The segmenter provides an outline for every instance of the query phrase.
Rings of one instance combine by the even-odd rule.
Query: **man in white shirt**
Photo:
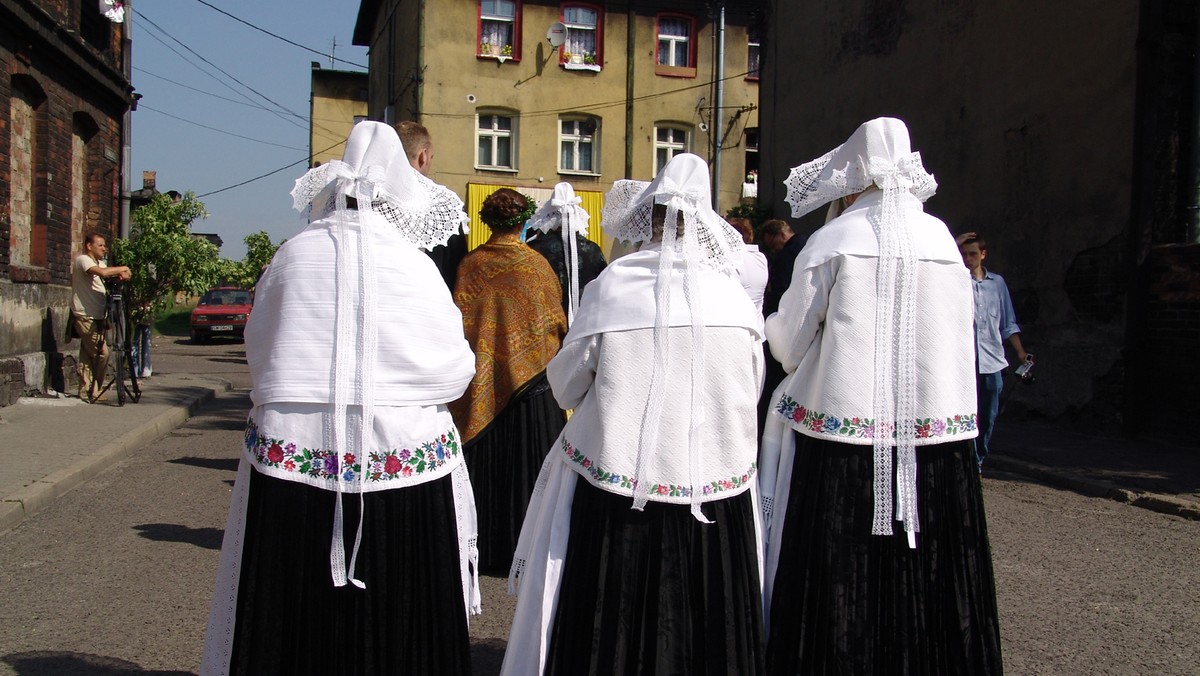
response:
[[[106,288],[103,280],[114,276],[123,281],[130,279],[131,273],[127,266],[108,267],[105,262],[108,250],[105,235],[96,231],[88,231],[84,238],[84,252],[73,261],[71,270],[72,286],[72,321],[81,344],[78,360],[78,371],[80,379],[79,398],[92,401],[102,384],[107,365],[108,351],[103,336],[106,311]]]

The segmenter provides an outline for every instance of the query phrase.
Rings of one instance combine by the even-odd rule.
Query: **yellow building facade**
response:
[[[309,166],[313,167],[333,159],[341,159],[344,151],[345,142],[354,124],[368,118],[368,74],[363,72],[322,69],[318,62],[313,62],[310,95],[310,149]]]
[[[435,146],[431,177],[459,193],[467,203],[473,220],[472,244],[487,238],[486,228],[478,225],[478,201],[499,186],[513,187],[542,202],[557,182],[570,181],[592,217],[593,238],[601,242],[599,224],[604,195],[618,178],[649,180],[671,156],[688,151],[703,156],[720,176],[718,207],[723,214],[739,203],[748,169],[757,169],[758,46],[755,27],[761,2],[726,3],[723,78],[715,60],[719,22],[705,2],[549,2],[525,0],[362,0],[353,41],[369,48],[369,118],[386,121],[415,120],[429,128]],[[723,90],[719,111],[714,104],[719,79]]]

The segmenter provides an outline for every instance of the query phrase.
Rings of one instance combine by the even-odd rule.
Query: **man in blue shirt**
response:
[[[976,441],[977,457],[981,468],[988,451],[988,446],[998,411],[1003,383],[1003,369],[1008,366],[1003,345],[1003,340],[1008,340],[1017,353],[1019,362],[1024,363],[1028,356],[1020,341],[1020,328],[1017,324],[1008,287],[1001,276],[984,268],[983,263],[987,255],[987,242],[975,232],[968,232],[956,237],[965,266],[970,270],[973,281],[975,316],[975,335],[977,370],[978,424],[979,435]]]

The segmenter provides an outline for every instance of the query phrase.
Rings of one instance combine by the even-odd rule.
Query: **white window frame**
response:
[[[559,140],[557,151],[558,173],[569,174],[599,175],[599,151],[600,143],[599,134],[600,122],[599,118],[592,116],[563,116],[558,120]],[[580,158],[579,147],[585,143],[591,145],[591,167],[587,168],[578,167]],[[573,147],[573,158],[575,167],[564,167],[562,163],[562,147],[564,143],[571,143]],[[590,135],[583,128],[583,124],[591,120],[596,126]],[[564,124],[573,124],[574,128],[571,133],[565,132],[563,128]]]
[[[692,136],[690,128],[678,124],[664,123],[654,125],[654,136],[653,169],[652,176],[656,176],[659,169],[658,157],[660,149],[668,150],[667,163],[676,155],[690,151]],[[669,131],[672,138],[662,142],[659,137],[659,131]],[[683,135],[682,141],[674,139],[675,133]]]
[[[475,117],[475,168],[483,170],[517,172],[517,164],[518,115],[512,111],[496,110],[480,110]],[[491,152],[491,158],[494,162],[499,155],[500,139],[508,139],[510,165],[494,164],[482,164],[479,151],[480,141],[485,138],[490,138]],[[509,129],[499,129],[498,118],[507,118],[509,122]],[[486,128],[482,126],[485,118],[490,118],[490,125]]]
[[[695,21],[688,17],[682,15],[667,14],[659,15],[656,22],[657,46],[656,62],[658,66],[678,68],[689,68],[694,67],[692,61],[692,51],[695,28]],[[664,20],[679,21],[687,27],[687,34],[683,36],[670,35],[662,33],[662,25]],[[682,64],[672,62],[668,63],[661,62],[663,42],[668,44],[670,54],[672,58],[678,54],[677,47],[682,45],[683,60]]]

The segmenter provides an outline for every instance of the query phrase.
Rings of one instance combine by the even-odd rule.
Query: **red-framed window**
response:
[[[656,16],[656,74],[677,77],[696,77],[697,28],[695,18],[686,15],[667,13],[661,13]]]
[[[483,58],[498,58],[502,60],[511,59],[519,63],[521,51],[521,0],[478,0],[477,42],[477,56]]]
[[[566,28],[565,41],[561,49],[560,63],[569,68],[585,68],[591,70],[599,70],[603,65],[603,35],[604,11],[601,6],[589,3],[569,2],[561,5],[560,19]]]

